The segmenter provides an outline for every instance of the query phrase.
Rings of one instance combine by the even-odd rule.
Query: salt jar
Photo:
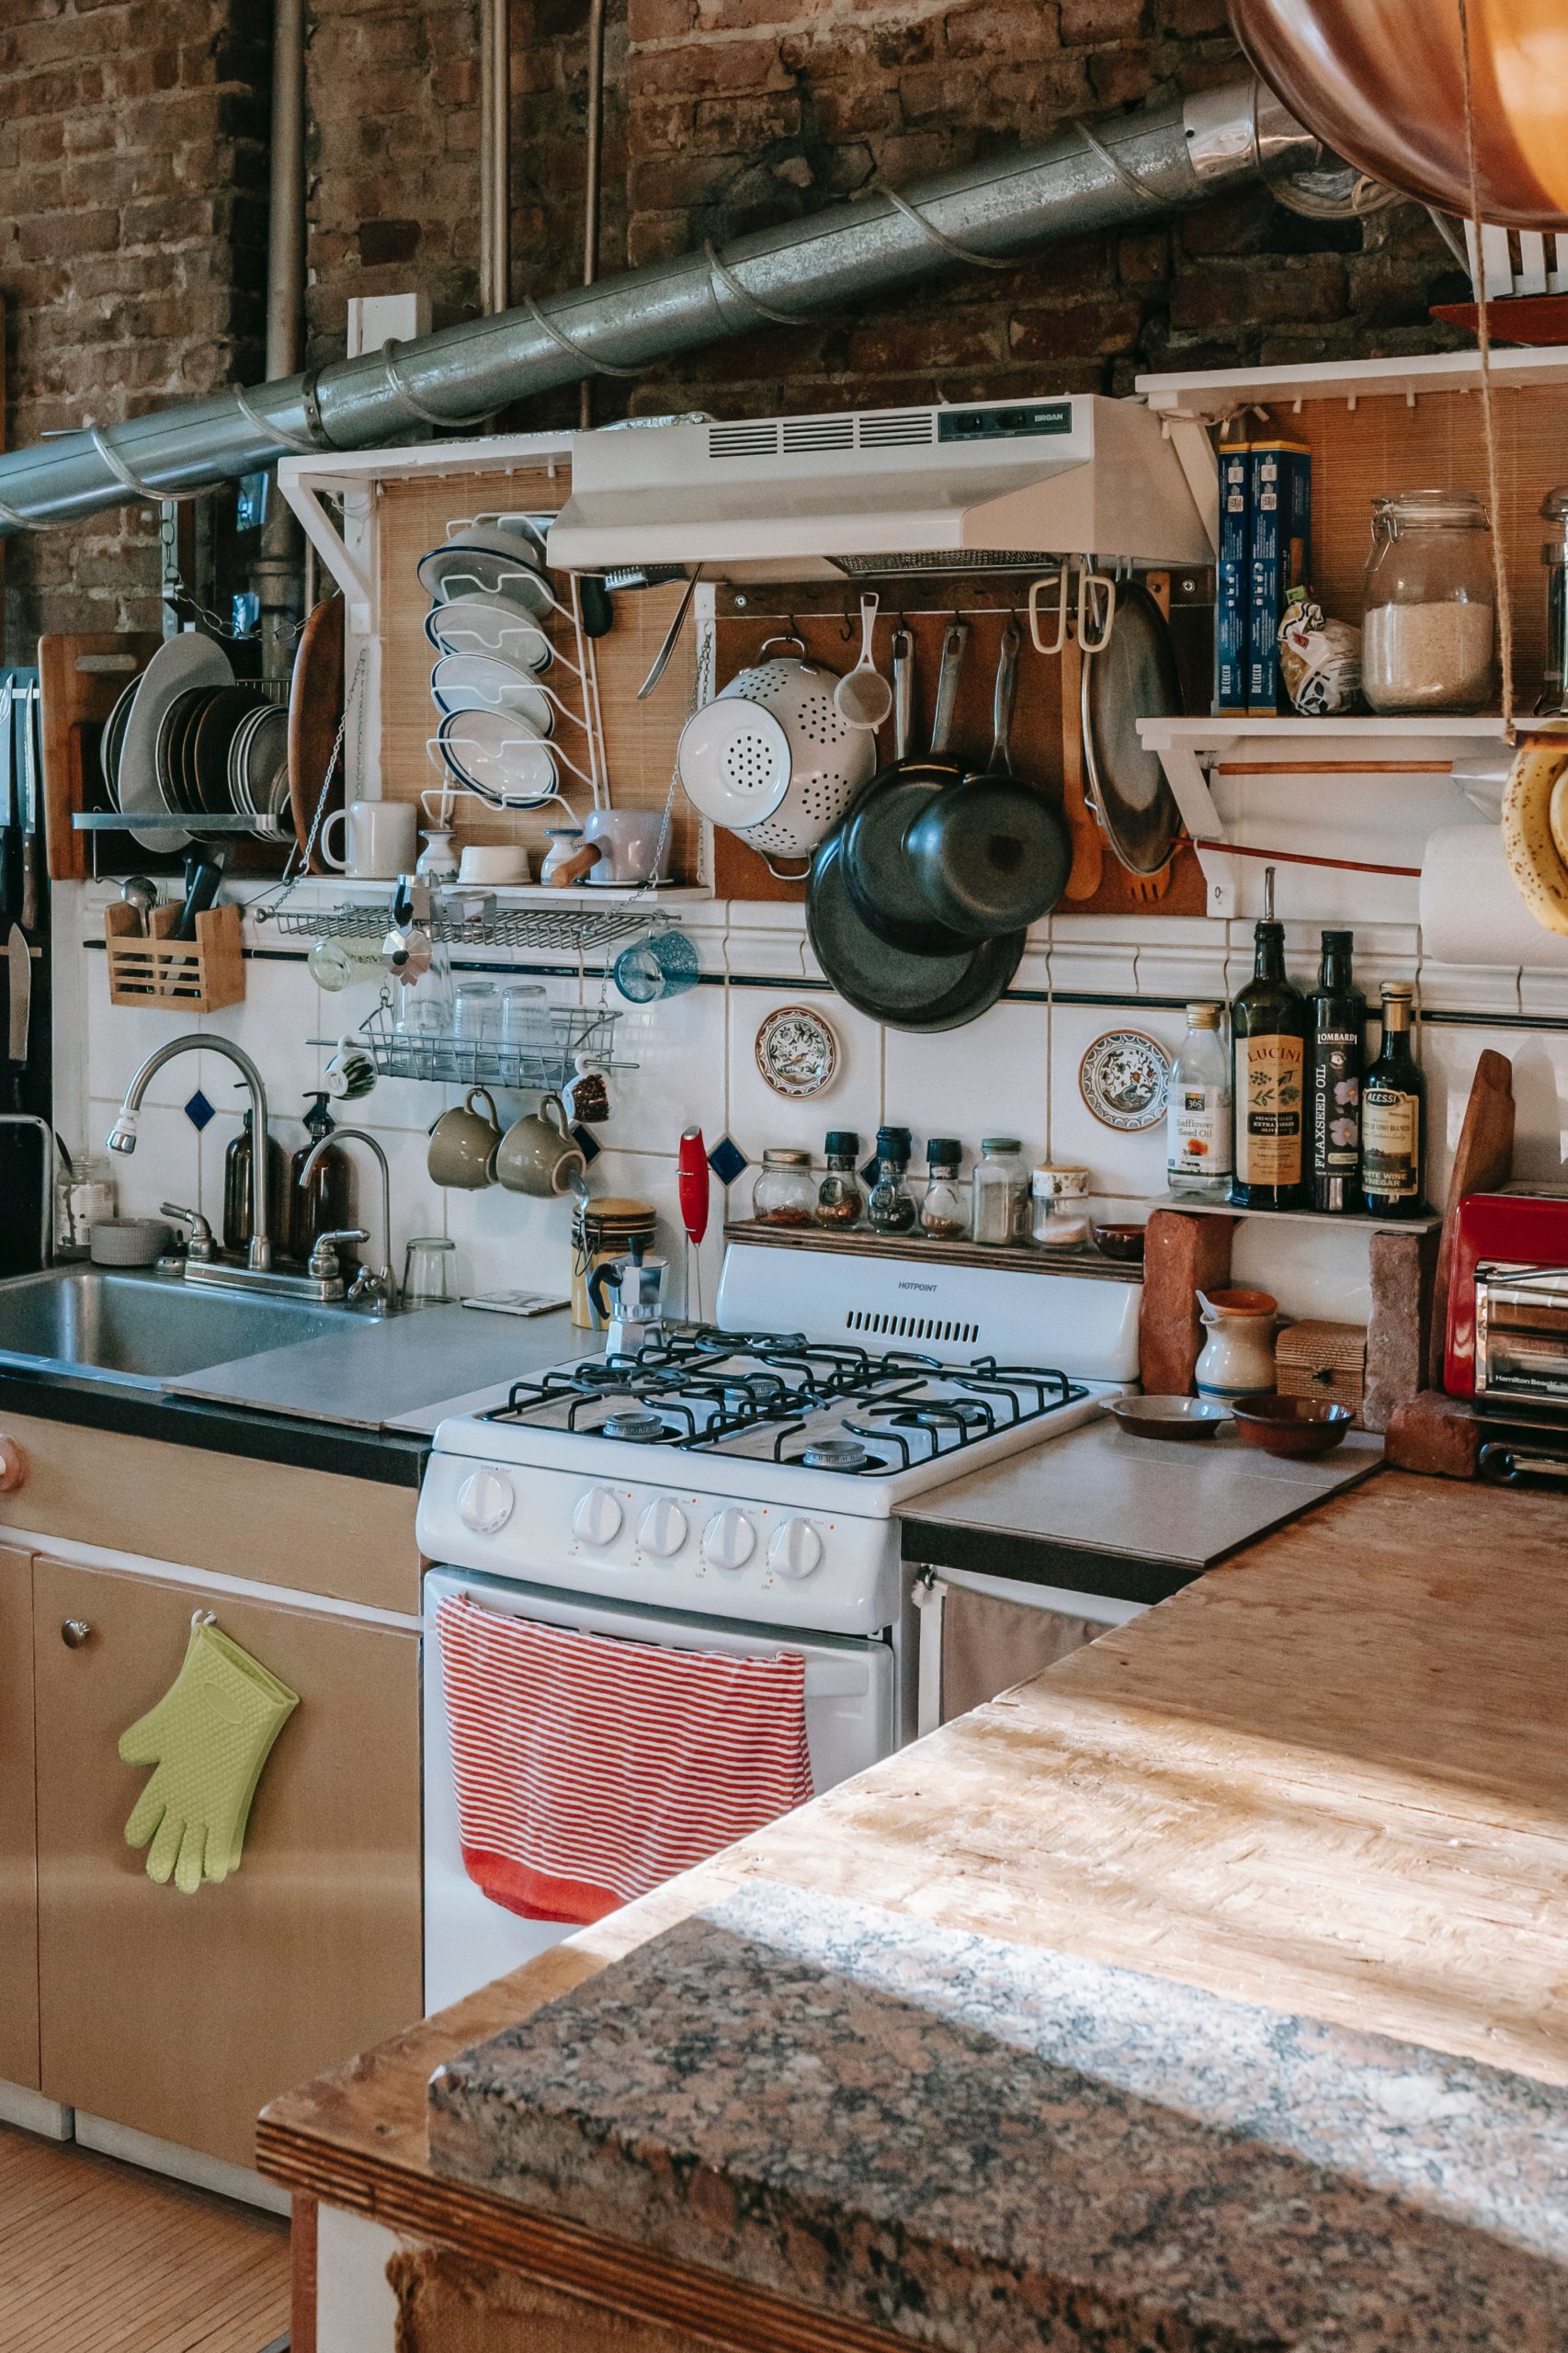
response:
[[[1373,500],[1372,549],[1364,576],[1363,691],[1374,712],[1474,711],[1488,706],[1494,693],[1494,588],[1491,528],[1485,507],[1473,494],[1417,490]]]
[[[1194,1368],[1197,1393],[1223,1402],[1276,1389],[1275,1333],[1279,1320],[1276,1298],[1259,1290],[1228,1289],[1196,1294],[1208,1340]]]

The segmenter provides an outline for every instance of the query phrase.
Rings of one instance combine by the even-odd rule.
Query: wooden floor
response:
[[[0,2127],[0,2353],[259,2353],[285,2334],[289,2325],[289,2244],[287,2224],[77,2148]]]

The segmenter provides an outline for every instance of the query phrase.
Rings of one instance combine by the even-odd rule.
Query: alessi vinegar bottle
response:
[[[1256,975],[1236,996],[1233,1008],[1234,1121],[1234,1175],[1229,1198],[1234,1206],[1254,1209],[1291,1209],[1302,1206],[1307,1048],[1312,1021],[1308,1002],[1284,972],[1284,925],[1267,918],[1256,925]]]

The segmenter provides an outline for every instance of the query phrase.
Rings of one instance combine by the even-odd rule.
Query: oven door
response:
[[[574,1933],[574,1924],[524,1918],[490,1901],[468,1876],[463,1867],[437,1620],[441,1601],[463,1594],[481,1608],[551,1625],[668,1648],[750,1655],[798,1653],[806,1657],[806,1728],[814,1789],[819,1793],[878,1761],[895,1747],[895,1654],[885,1641],[779,1632],[649,1608],[617,1609],[546,1588],[439,1567],[426,1576],[424,1666],[425,2000],[427,2012],[442,2009]]]

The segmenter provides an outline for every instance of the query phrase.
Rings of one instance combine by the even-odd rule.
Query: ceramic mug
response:
[[[462,1107],[445,1111],[431,1128],[426,1164],[432,1181],[446,1188],[483,1189],[494,1181],[494,1165],[502,1136],[494,1103],[487,1089],[477,1086],[470,1089]],[[484,1117],[473,1107],[482,1101],[489,1115]]]
[[[549,1094],[542,1097],[538,1112],[520,1119],[501,1139],[494,1159],[494,1176],[507,1189],[547,1199],[572,1191],[586,1171],[585,1154],[571,1134],[563,1104],[558,1095]]]
[[[609,886],[629,887],[654,879],[665,827],[665,813],[662,811],[594,810],[585,820],[583,830],[585,845],[597,845],[600,856],[585,879],[596,887]]]
[[[320,827],[317,847],[324,863],[355,880],[392,880],[414,867],[417,830],[415,810],[410,802],[359,801],[330,813]],[[344,854],[335,855],[330,844],[335,826],[344,825]]]

